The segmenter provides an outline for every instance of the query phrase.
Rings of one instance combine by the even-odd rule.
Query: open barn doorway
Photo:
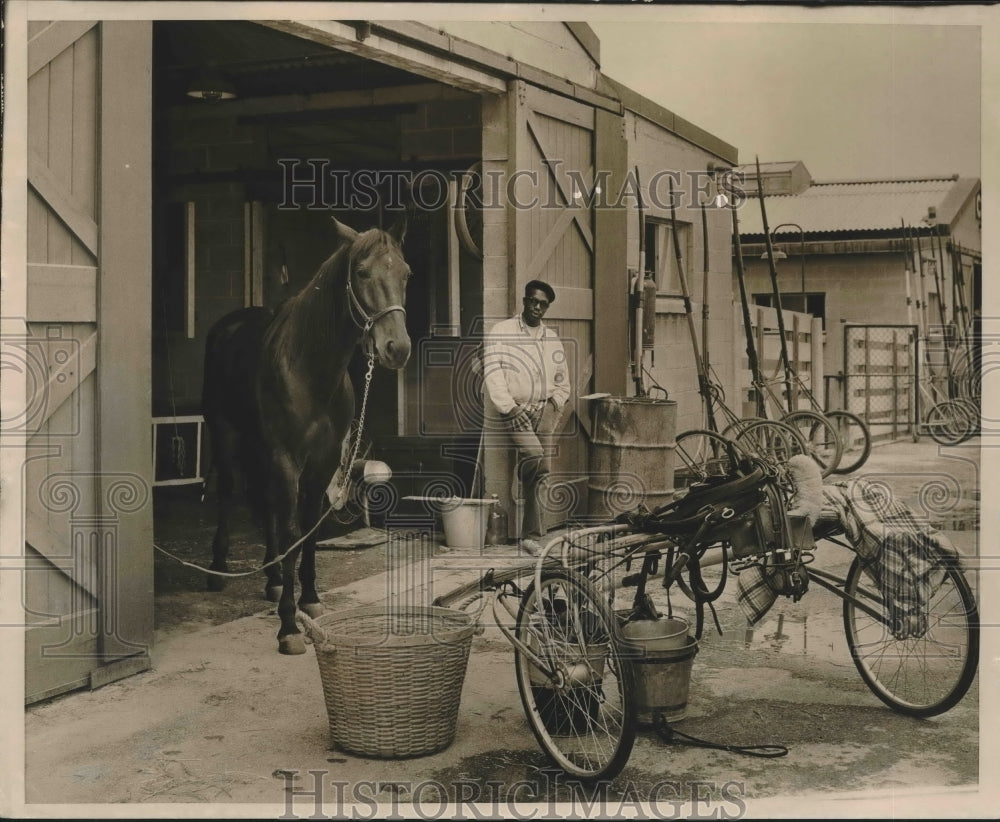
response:
[[[407,325],[415,354],[403,372],[375,371],[364,431],[373,456],[388,462],[401,483],[399,494],[412,493],[414,477],[439,463],[444,472],[454,471],[454,457],[441,455],[440,441],[424,439],[419,349],[423,340],[460,346],[464,328],[460,305],[482,304],[482,282],[464,276],[461,298],[457,293],[460,260],[447,250],[453,246],[447,180],[481,159],[480,99],[475,95],[417,75],[248,22],[165,21],[154,24],[154,123],[153,413],[156,474],[154,530],[156,543],[179,558],[205,567],[210,563],[215,511],[210,445],[201,423],[202,370],[206,333],[214,322],[231,311],[251,304],[274,308],[304,287],[335,246],[331,215],[357,229],[390,225],[400,214],[392,205],[415,174],[445,183],[444,196],[425,195],[422,207],[411,210],[404,251],[415,275],[407,300]],[[156,562],[157,631],[179,630],[196,623],[216,623],[268,609],[261,573],[230,580],[224,593],[207,595],[205,574],[158,552]],[[262,537],[250,511],[245,508],[233,530],[230,571],[258,569],[263,557]],[[338,551],[335,556],[320,552],[318,570],[336,561],[338,585],[385,567],[382,554]],[[376,177],[374,202],[349,197],[342,180],[358,181],[365,174]],[[365,364],[359,355],[351,366],[356,388],[362,384]],[[330,525],[331,533],[357,524]]]

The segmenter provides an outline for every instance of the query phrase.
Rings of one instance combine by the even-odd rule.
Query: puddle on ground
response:
[[[961,518],[935,521],[930,523],[931,527],[943,531],[979,531],[980,525],[978,518],[967,518]]]
[[[791,614],[780,612],[766,617],[754,626],[748,626],[742,631],[727,631],[722,643],[745,650],[764,650],[839,662],[843,660],[847,652],[842,618],[839,613],[834,614],[814,613]]]

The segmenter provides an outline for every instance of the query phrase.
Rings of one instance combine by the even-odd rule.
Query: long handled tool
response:
[[[911,294],[911,286],[912,260],[909,245],[906,241],[906,231],[905,222],[901,219],[901,223],[904,238],[903,247],[904,272],[907,315],[907,323],[913,325],[913,302]]]
[[[935,266],[935,283],[938,295],[938,305],[942,342],[948,383],[948,399],[953,398],[955,388],[952,370],[950,347],[947,331],[947,308],[944,291],[945,282],[944,257],[940,231],[935,227],[935,232],[937,240],[938,262]]]
[[[702,303],[702,353],[703,365],[706,375],[711,374],[711,368],[709,354],[709,271],[710,266],[709,257],[709,242],[706,203],[701,203],[702,228],[703,262]],[[715,431],[716,426],[711,395],[706,398],[707,422],[710,430]]]
[[[758,192],[762,221],[762,228],[764,233],[770,276],[777,314],[780,343],[780,351],[785,378],[786,392],[786,402],[789,412],[794,411],[793,404],[792,381],[790,362],[788,355],[783,314],[771,239],[766,213],[764,192],[760,168],[759,158],[756,158],[756,165]]]
[[[705,365],[699,347],[698,339],[692,309],[692,305],[684,269],[677,228],[675,203],[673,181],[672,176],[669,181],[670,204],[672,228],[672,235],[674,252],[685,311],[694,354],[700,392],[706,405],[709,426],[713,424],[713,416],[711,412],[711,390]]]
[[[752,381],[756,385],[761,382],[760,368],[753,336],[752,323],[749,306],[749,301],[745,281],[745,273],[737,212],[734,204],[731,208],[733,232],[733,239],[735,246],[735,255],[738,281],[746,340],[746,351],[748,359],[748,366],[751,372]],[[761,391],[755,389],[756,415],[760,417],[765,417],[765,407],[764,398]]]
[[[646,395],[643,368],[644,351],[642,337],[642,331],[644,322],[643,311],[643,287],[645,275],[645,214],[639,178],[638,165],[635,169],[637,203],[639,223],[639,265],[633,288],[633,298],[635,302],[635,318],[633,360],[633,377],[635,385],[636,395],[641,397]]]

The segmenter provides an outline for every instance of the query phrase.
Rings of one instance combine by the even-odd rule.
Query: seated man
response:
[[[542,492],[550,471],[551,440],[570,392],[566,355],[557,334],[541,321],[556,296],[552,287],[541,280],[532,280],[525,285],[522,311],[512,318],[498,322],[487,334],[484,347],[484,390],[488,423],[508,432],[517,452],[517,474],[523,486],[525,499],[524,518],[521,530],[523,548],[535,554],[540,548],[539,540],[545,532]]]

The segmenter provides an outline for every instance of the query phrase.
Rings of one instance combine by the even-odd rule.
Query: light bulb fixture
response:
[[[725,190],[725,181],[728,176],[731,176],[733,169],[726,165],[720,165],[710,160],[707,165],[707,173],[711,178],[716,188],[717,194],[709,201],[708,205],[713,208],[722,208],[727,207],[730,203],[730,199]]]
[[[206,70],[200,74],[196,78],[186,91],[187,96],[209,102],[215,102],[233,99],[237,96],[235,87],[230,80],[216,70]]]

